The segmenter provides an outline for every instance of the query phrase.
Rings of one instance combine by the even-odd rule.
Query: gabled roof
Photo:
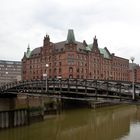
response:
[[[80,50],[85,50],[85,47],[83,43],[81,42],[76,41],[75,43],[77,44],[77,50],[82,49]]]
[[[86,48],[87,51],[91,51],[93,46],[93,44],[89,44]]]
[[[105,48],[99,48],[101,54],[103,54],[104,58],[110,59],[110,55]]]
[[[100,54],[102,54],[104,58],[110,59],[110,55],[108,51],[104,48],[99,48]],[[89,44],[86,48],[87,51],[91,51],[93,47],[93,44]]]

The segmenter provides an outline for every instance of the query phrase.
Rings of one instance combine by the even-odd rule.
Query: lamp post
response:
[[[134,85],[135,87],[134,83],[134,79],[135,81],[134,76],[134,62],[135,58],[133,57],[130,58],[132,62],[132,100],[135,100],[135,92]]]
[[[6,70],[5,75],[6,73],[6,80],[5,78],[6,82],[5,80],[6,85],[8,82],[8,72]]]
[[[48,91],[47,82],[47,70],[49,66],[50,65],[46,64],[46,93]]]

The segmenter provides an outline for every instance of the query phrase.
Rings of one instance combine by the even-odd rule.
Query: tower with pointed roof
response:
[[[98,49],[98,42],[95,34],[93,45],[93,47],[97,47]]]
[[[73,29],[69,29],[68,31],[66,43],[69,43],[67,44],[71,43],[75,43],[75,37]]]
[[[28,44],[26,55],[27,58],[29,58],[31,53],[30,49],[30,45]]]

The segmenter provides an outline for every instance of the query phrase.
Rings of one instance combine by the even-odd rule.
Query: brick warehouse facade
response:
[[[104,48],[99,48],[98,46],[98,42],[96,36],[95,37],[92,44],[88,45],[85,40],[83,42],[79,42],[75,40],[75,38],[73,30],[68,30],[68,32],[67,39],[64,41],[56,43],[52,43],[48,35],[45,36],[43,42],[43,46],[36,48],[32,51],[30,51],[30,47],[28,45],[27,52],[24,53],[24,56],[22,60],[22,76],[23,80],[42,79],[45,74],[47,73],[48,77],[53,78],[59,77],[66,78],[71,78],[92,79],[98,79],[109,80],[107,79],[117,80],[128,81],[129,67],[129,60],[124,58],[119,57],[114,54],[109,52],[109,51],[106,47]],[[48,64],[48,67],[46,67],[46,64]]]
[[[134,64],[130,63],[129,66],[129,81],[133,81],[133,77],[134,75],[134,80],[135,82],[139,82],[140,84],[140,66],[138,64],[132,63]],[[134,71],[133,69],[134,67]],[[133,72],[134,72],[134,73],[133,74]]]

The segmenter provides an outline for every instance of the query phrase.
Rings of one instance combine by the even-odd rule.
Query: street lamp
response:
[[[132,63],[132,100],[135,100],[135,95],[134,82],[134,63],[133,63],[135,59],[134,57],[129,58],[131,59]]]
[[[6,85],[8,82],[8,72],[6,70],[5,75],[6,73],[6,80],[5,78],[6,82],[5,80]]]
[[[50,65],[46,64],[46,93],[48,91],[47,82],[47,70],[49,66]]]

